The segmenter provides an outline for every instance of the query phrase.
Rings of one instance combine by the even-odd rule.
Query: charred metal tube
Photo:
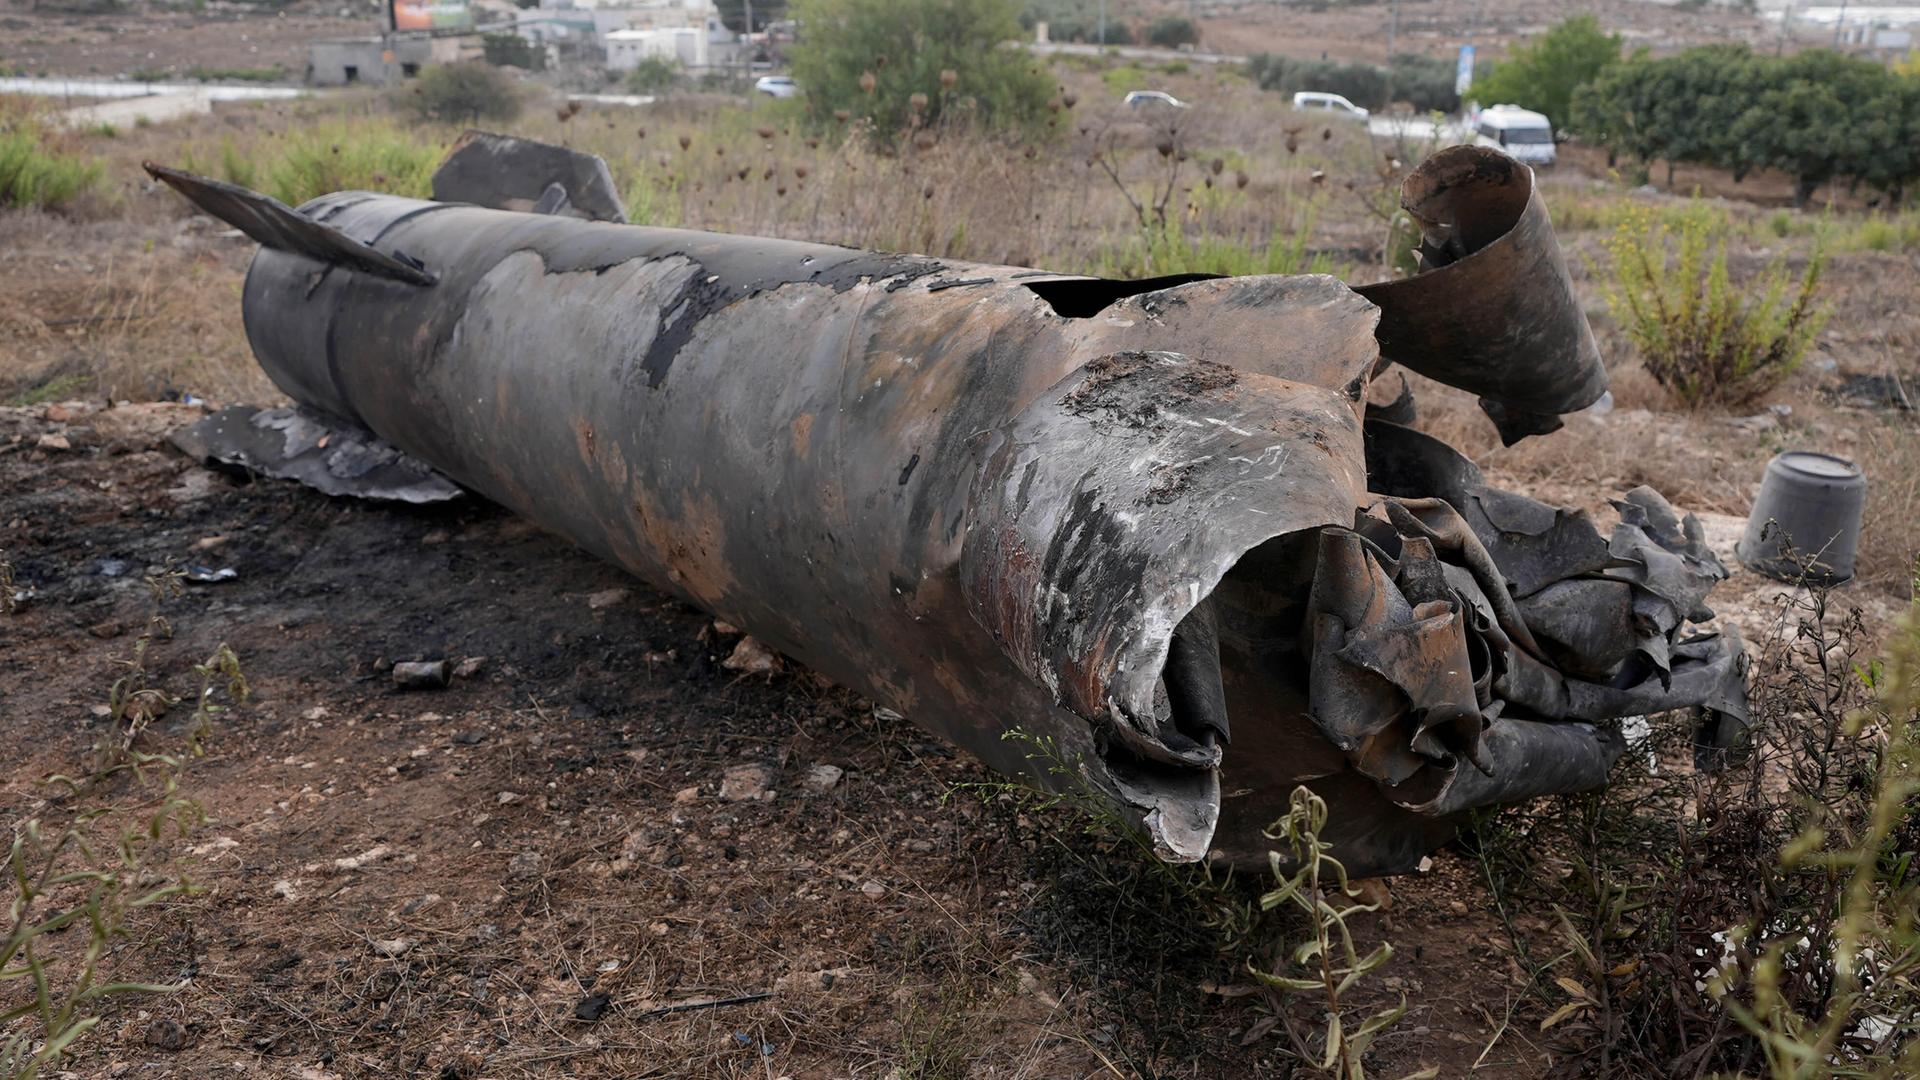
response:
[[[1333,803],[1337,849],[1356,874],[1407,869],[1471,806],[1600,785],[1620,746],[1600,718],[1708,702],[1736,712],[1737,651],[1725,639],[1677,637],[1719,567],[1655,495],[1635,496],[1610,542],[1577,515],[1486,488],[1469,462],[1406,442],[1423,435],[1364,417],[1382,307],[1329,276],[1124,283],[766,239],[617,225],[359,193],[324,196],[273,226],[247,276],[243,304],[249,341],[271,379],[299,403],[360,428],[963,746],[1000,771],[1101,790],[1141,823],[1164,858],[1265,860],[1261,829],[1282,813],[1293,785],[1307,782]],[[1590,381],[1581,322],[1550,331],[1576,345],[1557,365],[1541,358],[1505,400],[1497,372],[1474,372],[1484,396],[1536,415],[1579,401]],[[202,205],[231,219],[272,217],[250,193],[156,169]],[[1528,182],[1524,199],[1491,202],[1505,229],[1457,208],[1461,235],[1499,240],[1538,206]],[[1607,618],[1554,621],[1561,586]],[[1566,288],[1560,278],[1507,282],[1515,290]],[[1541,218],[1522,255],[1552,242]]]

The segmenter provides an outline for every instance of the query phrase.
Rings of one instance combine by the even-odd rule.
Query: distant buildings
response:
[[[448,63],[480,54],[479,34],[511,33],[544,50],[546,55],[563,64],[603,65],[611,71],[627,71],[649,58],[670,60],[691,71],[740,63],[741,52],[734,33],[726,28],[712,0],[629,0],[623,4],[593,0],[541,0],[538,8],[517,8],[466,28],[318,42],[310,46],[307,82],[320,87],[361,83],[387,84],[411,77],[429,64]]]

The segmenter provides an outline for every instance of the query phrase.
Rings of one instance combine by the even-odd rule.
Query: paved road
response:
[[[1436,121],[1429,117],[1393,116],[1375,116],[1368,120],[1369,133],[1375,136],[1423,142],[1433,141],[1443,145],[1450,145],[1467,141],[1469,132],[1463,123],[1451,119]]]
[[[1146,47],[1068,43],[1025,43],[1024,47],[1038,55],[1069,55],[1097,57],[1103,55],[1114,55],[1122,58],[1164,62],[1176,60],[1208,64],[1243,64],[1247,62],[1247,56]]]
[[[0,78],[0,93],[15,93],[70,100],[85,100],[91,103],[69,107],[59,114],[57,123],[70,128],[90,128],[105,124],[129,128],[143,121],[155,123],[210,113],[214,101],[282,99],[300,96],[307,91],[294,87],[249,85],[230,86],[189,83],[155,83],[47,78]]]

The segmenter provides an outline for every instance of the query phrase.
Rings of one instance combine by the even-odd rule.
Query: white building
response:
[[[625,29],[612,32],[604,36],[608,69],[616,71],[630,71],[646,59],[664,59],[689,69],[707,68],[710,63],[708,27],[700,26],[679,26],[653,29]]]

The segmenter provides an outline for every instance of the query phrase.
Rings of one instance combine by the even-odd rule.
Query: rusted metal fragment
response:
[[[1384,357],[1437,380],[1474,392],[1507,443],[1560,428],[1559,415],[1590,406],[1607,388],[1606,374],[1529,167],[1503,154],[1468,145],[1443,149],[1423,162],[1405,182],[1401,204],[1423,230],[1419,253],[1422,274],[1356,289],[1382,309],[1379,338]]]
[[[1358,874],[1408,869],[1472,807],[1603,784],[1621,741],[1601,720],[1666,708],[1703,707],[1702,732],[1737,731],[1741,692],[1738,642],[1684,632],[1718,566],[1665,503],[1630,492],[1607,538],[1584,516],[1491,488],[1474,465],[1435,439],[1368,415],[1367,391],[1382,354],[1464,384],[1537,429],[1589,390],[1591,341],[1571,296],[1537,299],[1566,285],[1528,177],[1474,154],[1422,170],[1408,199],[1427,209],[1432,269],[1379,305],[1332,278],[1315,276],[1116,282],[774,240],[634,227],[356,193],[323,196],[298,213],[349,239],[413,253],[440,275],[430,291],[349,269],[313,248],[263,249],[243,289],[247,334],[265,370],[295,400],[357,426],[972,751],[996,769],[1101,790],[1146,831],[1163,857],[1265,863],[1267,826],[1302,782],[1329,799],[1335,852]],[[1475,280],[1504,298],[1460,318],[1433,310]],[[1046,739],[1059,758],[1036,762],[1011,730]]]
[[[231,406],[176,432],[170,439],[176,447],[194,459],[243,468],[270,476],[298,481],[330,495],[420,503],[439,502],[461,497],[462,489],[428,466],[367,431],[302,408],[259,409],[248,406]]]
[[[617,187],[604,161],[596,155],[549,144],[477,130],[468,130],[457,140],[431,179],[433,200],[466,203],[484,207],[573,216],[598,221],[624,223],[627,219]]]

